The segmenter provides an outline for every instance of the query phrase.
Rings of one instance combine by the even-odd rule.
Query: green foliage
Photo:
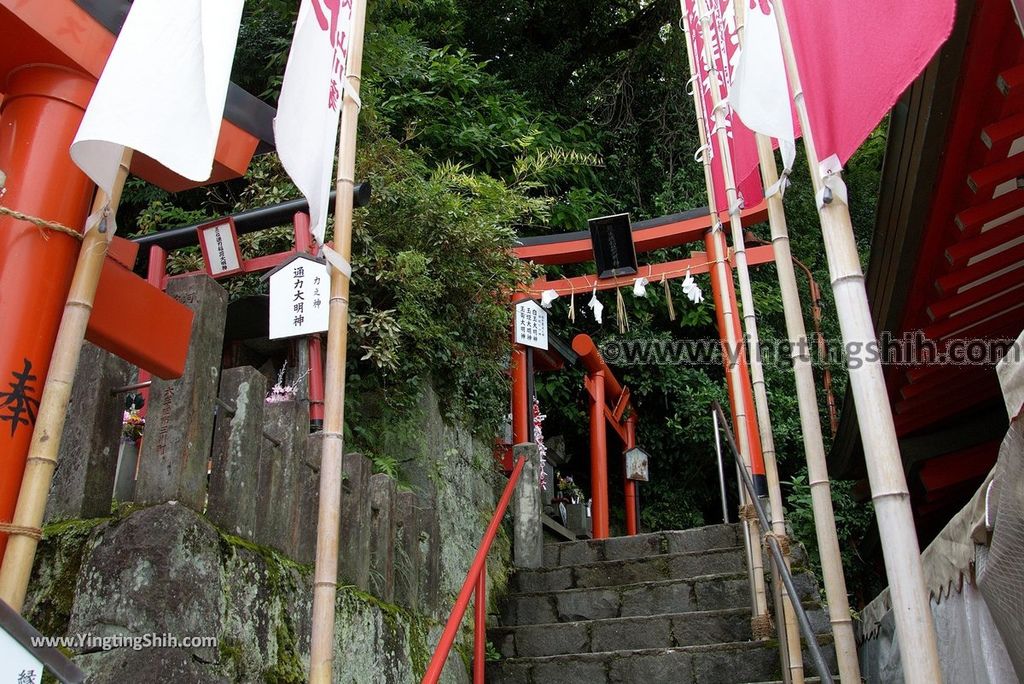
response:
[[[854,480],[832,480],[830,484],[832,503],[844,570],[847,580],[847,590],[853,593],[872,595],[881,587],[873,586],[873,569],[859,556],[857,544],[867,533],[874,522],[873,506],[856,500],[853,495]],[[802,541],[807,549],[812,571],[820,577],[821,565],[813,515],[811,491],[805,466],[785,484],[789,490],[787,500],[791,508],[787,519],[795,536]]]

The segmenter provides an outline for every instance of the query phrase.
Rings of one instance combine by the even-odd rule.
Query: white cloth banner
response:
[[[135,0],[98,82],[70,151],[73,161],[110,196],[125,146],[147,155],[179,175],[197,182],[210,178],[222,120],[244,0]]]
[[[774,10],[771,3],[759,2],[746,12],[743,33],[743,45],[734,74],[729,96],[730,105],[749,129],[779,140],[786,170],[791,169],[795,155],[793,118],[790,94]]]
[[[319,245],[323,245],[328,211],[330,187],[339,132],[338,127],[345,86],[346,63],[349,48],[352,0],[302,0],[286,69],[274,125],[277,151],[286,171],[309,202],[311,232]]]

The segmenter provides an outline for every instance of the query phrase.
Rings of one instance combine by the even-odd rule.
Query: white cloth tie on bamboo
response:
[[[784,199],[785,192],[791,184],[790,177],[795,159],[795,140],[777,139],[783,160],[783,168],[777,181],[770,186],[765,191],[765,199],[769,198],[778,193],[781,199]]]
[[[646,287],[649,283],[649,280],[645,277],[639,277],[634,281],[633,290],[634,297],[646,297]]]
[[[596,295],[597,290],[595,286],[593,290],[592,296],[588,303],[588,305],[592,310],[595,321],[599,324],[602,324],[602,314],[604,306],[598,299]]]
[[[712,116],[714,121],[714,125],[709,135],[714,136],[719,130],[728,128],[728,121],[726,111],[728,107],[727,103],[723,100],[712,112]]]
[[[550,309],[553,301],[559,297],[558,292],[553,289],[547,289],[542,292],[540,303],[543,308]]]
[[[709,143],[699,146],[695,152],[693,157],[695,162],[699,163],[703,163],[710,160],[712,157],[712,149]]]
[[[729,210],[729,214],[732,216],[739,214],[744,207],[744,202],[742,197],[738,195],[738,193],[733,187],[733,191],[737,193],[737,195],[734,200],[730,205]]]
[[[819,173],[821,181],[821,187],[816,196],[817,206],[819,210],[836,199],[848,206],[848,196],[847,189],[841,176],[842,165],[837,155],[834,154],[819,163]]]
[[[322,245],[322,253],[329,265],[343,274],[347,278],[351,279],[352,273],[352,266],[342,255],[327,245]]]
[[[86,220],[83,235],[88,233],[93,227],[97,227],[100,233],[105,234],[109,231],[116,234],[117,227],[114,215],[109,200],[100,210],[89,215]]]

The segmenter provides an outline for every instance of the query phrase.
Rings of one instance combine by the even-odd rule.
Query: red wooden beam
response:
[[[968,187],[980,198],[991,198],[996,187],[1007,181],[1014,181],[1024,173],[1024,155],[1018,154],[996,162],[970,172],[967,178]]]
[[[998,75],[996,83],[998,89],[1005,97],[1004,109],[1013,112],[1024,110],[1024,63],[1005,70]]]
[[[635,228],[633,232],[635,251],[640,253],[682,245],[702,239],[703,235],[711,226],[710,214],[645,228]],[[594,260],[590,236],[585,234],[577,238],[518,246],[514,249],[516,256],[523,260],[543,264],[558,264],[577,263]],[[743,210],[742,215],[744,225],[753,225],[767,220],[767,206],[765,201],[752,208]]]
[[[1002,275],[970,288],[961,293],[940,299],[929,304],[925,309],[931,321],[937,321],[997,296],[1024,288],[1024,282],[1016,271],[1010,271]]]
[[[164,293],[116,262],[108,258],[104,264],[86,334],[86,339],[125,360],[163,379],[177,378],[183,373],[190,339],[193,313],[190,309]]]
[[[935,281],[936,289],[940,295],[946,296],[956,294],[965,286],[996,274],[1003,270],[1015,270],[1024,266],[1024,241],[1020,244],[1009,248],[968,266],[959,269],[940,277]]]
[[[991,155],[996,158],[1006,158],[1013,143],[1018,138],[1024,135],[1024,114],[1017,114],[998,121],[983,128],[981,134],[981,140],[989,150]]]
[[[964,237],[972,237],[978,235],[986,224],[1002,219],[1011,220],[1003,218],[1018,211],[1018,216],[1024,215],[1024,190],[1017,189],[998,197],[970,207],[961,211],[955,215],[954,220],[956,225]]]
[[[984,478],[995,464],[998,457],[1000,440],[991,440],[966,449],[941,455],[924,462],[917,474],[930,499],[933,493],[952,488]]]
[[[1024,237],[1024,218],[1018,218],[973,237],[961,240],[946,247],[945,255],[948,262],[953,268],[967,265],[973,259],[1012,241]]]
[[[1018,291],[1014,290],[997,297],[957,315],[928,326],[923,330],[927,338],[936,340],[949,337],[957,333],[962,337],[968,336],[967,332],[975,326],[1004,316],[1019,309],[1024,306],[1024,299]]]
[[[561,295],[590,292],[596,287],[597,290],[607,290],[632,285],[637,277],[645,277],[652,283],[657,283],[663,276],[668,279],[683,278],[689,269],[691,276],[707,273],[709,269],[706,252],[693,252],[691,258],[641,267],[636,275],[615,278],[599,279],[595,276],[581,276],[559,280],[537,279],[526,293],[530,298],[539,298],[543,290],[552,289]],[[773,246],[749,247],[746,251],[749,266],[758,265],[774,261]]]
[[[1000,396],[999,387],[992,374],[992,380],[991,384],[985,382],[986,376],[982,375],[979,379],[979,384],[955,397],[948,398],[944,401],[933,401],[915,411],[909,411],[893,415],[898,436],[905,436],[931,425],[947,420],[951,417],[968,411],[978,405],[996,398]]]

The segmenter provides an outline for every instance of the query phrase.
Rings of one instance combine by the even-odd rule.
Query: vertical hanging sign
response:
[[[328,331],[329,278],[326,264],[309,256],[298,255],[293,259],[278,267],[265,276],[270,282],[269,339],[277,339],[306,335]]]
[[[534,301],[530,300],[516,304],[515,329],[515,342],[527,346],[547,350],[548,346],[547,312]]]
[[[244,272],[234,220],[229,217],[196,228],[207,272],[214,278],[219,278]]]

